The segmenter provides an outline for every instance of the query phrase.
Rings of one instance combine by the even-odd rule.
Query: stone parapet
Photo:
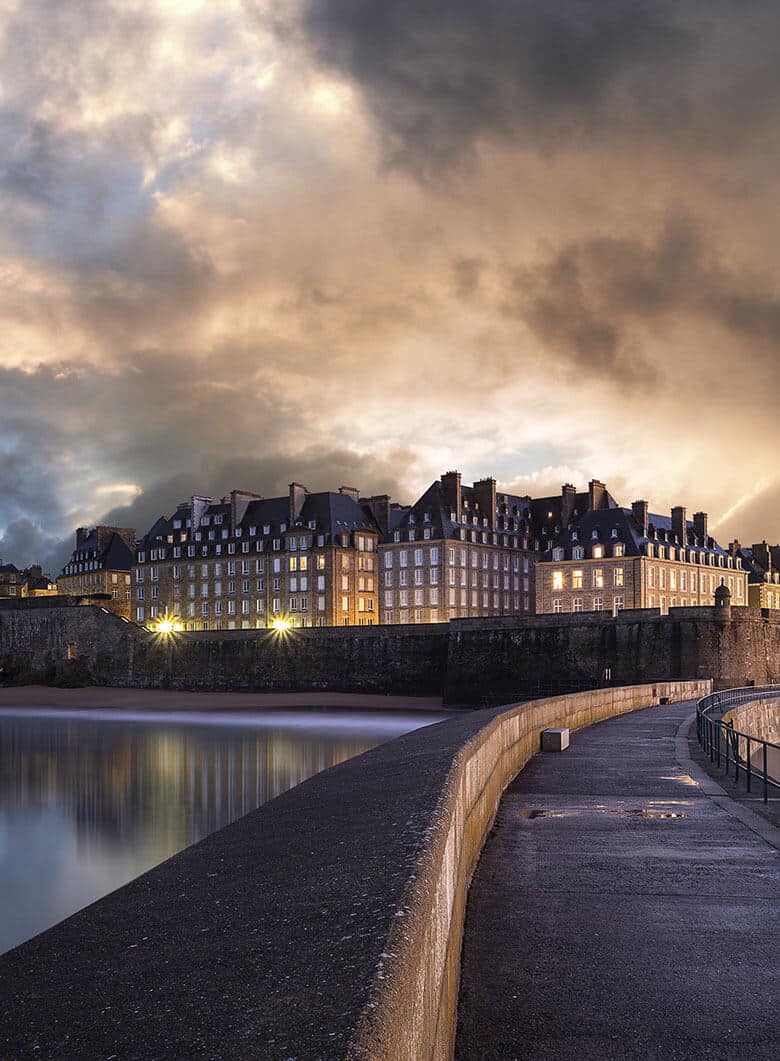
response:
[[[559,725],[575,729],[668,699],[696,698],[710,691],[710,682],[676,682],[594,691],[472,713],[411,733],[315,776],[1,958],[0,1056],[68,1059],[128,1055],[141,1061],[158,1057],[349,1058],[355,1061],[424,1061],[452,1056],[467,888],[505,786],[538,749],[541,730]]]

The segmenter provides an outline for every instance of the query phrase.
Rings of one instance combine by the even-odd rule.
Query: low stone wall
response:
[[[566,726],[573,731],[616,716],[658,703],[660,698],[675,700],[699,698],[711,692],[711,681],[660,684],[593,691],[531,702],[501,712],[457,751],[430,828],[427,846],[405,901],[411,917],[402,925],[392,925],[386,947],[387,959],[347,1056],[351,1059],[444,1059],[452,1056],[457,1017],[461,946],[468,888],[505,787],[539,749],[541,732],[546,728]]]
[[[468,886],[505,786],[539,748],[540,730],[552,726],[580,727],[669,699],[697,698],[710,692],[710,682],[696,681],[606,689],[467,714],[409,734],[314,777],[1,958],[0,1056],[47,1058],[158,1057],[329,1058],[423,1061],[451,1057],[455,1027],[461,943]]]

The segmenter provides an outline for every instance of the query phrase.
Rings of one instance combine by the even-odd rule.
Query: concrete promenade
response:
[[[507,789],[469,892],[464,943],[456,1054],[459,1061],[534,1059],[767,1059],[780,1057],[780,1011],[777,1006],[780,957],[780,854],[768,841],[732,813],[727,799],[710,797],[698,783],[699,769],[687,759],[688,741],[675,740],[682,722],[695,711],[693,701],[646,709],[601,723],[574,734],[571,747],[563,754],[536,755]],[[756,822],[769,836],[771,825]]]

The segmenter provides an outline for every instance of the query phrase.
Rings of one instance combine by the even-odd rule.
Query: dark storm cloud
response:
[[[239,358],[232,359],[225,374],[207,365],[196,367],[186,358],[148,354],[139,356],[120,373],[81,372],[62,365],[41,367],[36,371],[0,370],[0,413],[6,457],[0,464],[0,527],[7,527],[0,541],[0,556],[19,565],[37,560],[52,567],[62,564],[73,543],[56,532],[69,522],[99,522],[134,527],[143,534],[160,514],[170,514],[177,502],[195,493],[221,497],[235,487],[273,496],[286,493],[290,481],[300,481],[311,490],[334,489],[341,485],[354,485],[366,493],[400,493],[398,470],[415,464],[413,452],[401,449],[382,459],[347,446],[311,446],[294,452],[280,450],[268,428],[285,404],[284,396],[251,388],[251,365],[246,366],[243,382],[238,376]],[[100,496],[110,497],[112,479],[121,495],[127,484],[139,484],[131,502],[100,508]],[[85,496],[90,498],[91,511],[73,516],[69,511]],[[174,474],[160,474],[170,468],[180,469]]]
[[[486,136],[510,137],[518,144],[531,137],[550,149],[574,138],[620,133],[633,137],[654,136],[666,141],[693,134],[696,139],[687,149],[721,148],[734,136],[742,138],[750,126],[772,126],[780,93],[780,69],[772,57],[780,23],[780,9],[767,2],[739,4],[726,0],[698,0],[684,4],[652,0],[568,0],[556,3],[528,0],[396,0],[392,3],[366,3],[362,0],[306,0],[303,24],[315,58],[354,79],[362,88],[383,133],[390,158],[420,168],[448,163]]]
[[[266,497],[286,496],[290,482],[300,482],[312,492],[337,489],[341,485],[354,486],[364,494],[388,493],[397,498],[400,490],[396,467],[392,461],[378,459],[348,448],[337,449],[314,447],[295,455],[271,452],[255,458],[238,456],[230,458],[212,456],[200,462],[198,467],[150,484],[131,504],[116,507],[103,515],[102,521],[112,525],[133,526],[141,533],[145,532],[161,514],[170,515],[176,504],[194,494],[221,498],[235,488],[246,489]],[[393,456],[400,461],[413,461],[413,453],[402,451]]]
[[[738,274],[719,261],[690,220],[677,219],[669,223],[655,242],[603,237],[565,246],[552,260],[535,263],[514,272],[505,311],[521,319],[542,342],[575,368],[632,384],[641,378],[646,386],[667,379],[669,366],[658,362],[641,338],[669,332],[679,320],[697,320],[718,326],[734,341],[753,340],[752,355],[756,369],[774,372],[780,353],[780,294],[772,291],[771,278]],[[733,346],[706,351],[710,369],[734,355]],[[690,367],[702,368],[700,359],[694,356]]]

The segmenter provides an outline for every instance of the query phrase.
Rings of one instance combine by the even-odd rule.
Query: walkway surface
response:
[[[507,790],[470,890],[465,932],[456,1057],[462,1061],[509,1061],[513,1059],[729,1059],[780,1058],[779,968],[780,964],[780,856],[773,846],[706,795],[675,757],[675,735],[695,706],[690,702],[647,709],[575,733],[566,753],[537,755]]]

